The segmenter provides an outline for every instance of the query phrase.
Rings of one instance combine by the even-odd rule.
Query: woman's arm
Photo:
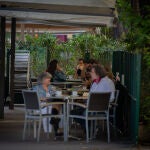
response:
[[[54,80],[59,81],[66,81],[66,76],[63,71],[56,71],[54,76]]]
[[[41,87],[42,86],[36,85],[38,86],[34,86],[33,89],[35,91],[36,91],[40,100],[44,100],[46,98],[46,94]]]

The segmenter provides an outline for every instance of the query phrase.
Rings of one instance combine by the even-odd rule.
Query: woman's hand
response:
[[[58,71],[62,71],[62,68],[58,65],[57,64],[57,69]]]
[[[40,101],[45,101],[47,99],[45,98],[40,98]]]

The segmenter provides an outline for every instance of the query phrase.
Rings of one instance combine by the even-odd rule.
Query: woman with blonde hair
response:
[[[33,86],[33,90],[36,90],[38,94],[38,96],[43,104],[44,102],[44,100],[48,98],[54,94],[55,93],[52,88],[51,83],[52,75],[47,72],[44,72],[40,74],[38,78],[38,85],[34,87]],[[55,136],[58,136],[59,134],[58,132],[60,119],[58,118],[51,118],[51,120],[49,120],[49,129],[48,131],[47,124],[47,119],[44,118],[43,121],[43,125],[45,133],[46,132],[51,132],[51,125],[53,125],[55,133]],[[42,109],[42,113],[44,114],[47,113],[47,109],[48,109],[50,114],[59,114],[59,110],[57,106],[49,106],[49,108],[46,108],[46,107]]]

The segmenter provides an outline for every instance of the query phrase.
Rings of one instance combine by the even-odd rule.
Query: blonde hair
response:
[[[41,73],[38,77],[38,81],[37,79],[38,83],[42,83],[45,78],[47,78],[51,79],[52,77],[52,75],[51,74],[47,72],[45,72]]]

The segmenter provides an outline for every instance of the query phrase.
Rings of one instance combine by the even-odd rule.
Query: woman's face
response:
[[[90,73],[92,81],[99,78],[99,77],[96,73],[94,68],[92,68]]]
[[[83,65],[83,60],[80,60],[79,63],[79,65]]]
[[[43,80],[43,84],[47,86],[51,84],[50,83],[51,79],[49,78],[44,78]]]

